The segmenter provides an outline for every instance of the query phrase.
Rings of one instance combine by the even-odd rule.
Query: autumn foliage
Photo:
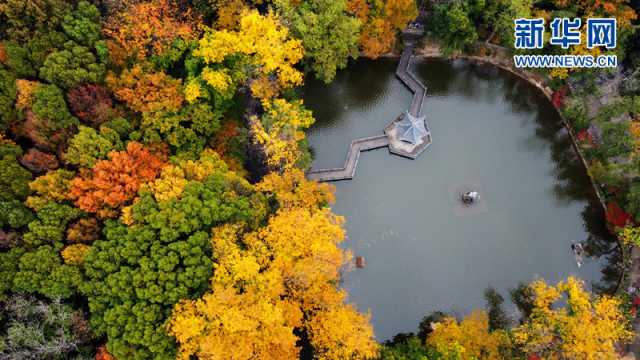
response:
[[[274,170],[284,170],[293,168],[302,156],[302,151],[299,144],[305,137],[303,130],[312,125],[315,121],[310,111],[304,108],[301,101],[288,102],[283,99],[274,99],[272,102],[265,104],[266,111],[260,120],[256,117],[250,118],[250,130],[255,143],[260,146],[266,158],[267,165]]]
[[[90,243],[98,239],[100,235],[100,228],[98,223],[95,218],[83,218],[70,225],[67,229],[67,241],[74,243]]]
[[[6,63],[8,59],[8,57],[4,44],[0,42],[0,63]]]
[[[207,64],[212,65],[222,63],[228,56],[239,55],[245,56],[253,69],[249,75],[253,79],[261,79],[256,84],[267,81],[271,87],[278,89],[285,89],[302,83],[302,73],[293,66],[303,58],[303,50],[300,40],[291,39],[287,28],[282,25],[277,15],[270,12],[264,16],[254,10],[245,13],[240,20],[239,30],[235,31],[221,30],[208,32],[200,41],[194,55],[201,58]],[[268,98],[274,96],[273,92],[265,93],[265,86],[252,86],[253,94],[260,98]]]
[[[160,111],[175,111],[179,110],[183,101],[182,88],[182,84],[181,80],[173,78],[162,71],[147,71],[142,64],[137,64],[131,69],[124,70],[118,77],[112,73],[107,76],[107,83],[117,98],[125,103],[132,109],[139,112]]]
[[[619,342],[629,340],[633,334],[628,330],[625,316],[621,310],[621,303],[619,299],[605,295],[598,297],[593,296],[585,291],[583,282],[573,277],[569,277],[566,281],[559,282],[556,286],[548,285],[542,280],[535,281],[530,286],[534,293],[533,311],[529,320],[515,330],[514,337],[515,342],[520,345],[526,354],[535,355],[550,359],[617,359],[616,346]],[[566,306],[558,305],[566,300]]]
[[[257,184],[257,189],[274,197],[279,205],[281,209],[304,208],[311,208],[318,205],[327,205],[331,204],[335,201],[334,194],[334,188],[331,184],[308,181],[303,171],[296,169],[292,169],[281,175],[271,173],[265,176],[261,182]]]
[[[90,171],[86,171],[71,181],[71,194],[77,206],[85,211],[96,214],[101,217],[113,217],[117,216],[120,208],[130,202],[135,196],[141,185],[155,179],[164,165],[163,159],[152,153],[137,142],[129,142],[126,151],[114,151],[109,154],[109,160],[98,161]]]
[[[486,312],[482,311],[476,310],[459,322],[454,317],[446,317],[435,325],[435,329],[426,340],[427,345],[433,346],[440,353],[445,354],[458,352],[462,353],[462,359],[468,360],[479,359],[500,359],[500,349],[509,346],[509,339],[505,331],[496,331],[490,332],[489,327],[489,320]]]
[[[380,18],[374,18],[364,26],[363,30],[360,37],[360,46],[361,44],[363,54],[367,57],[374,59],[381,55],[390,51],[393,47],[396,41],[395,34],[392,30],[391,24],[384,19]]]
[[[557,109],[561,108],[566,97],[568,92],[568,87],[565,86],[555,91],[552,96],[552,103]]]
[[[90,246],[83,244],[73,244],[64,248],[61,254],[64,260],[65,264],[77,265],[81,265],[84,261],[86,255],[90,249]]]
[[[99,346],[95,356],[95,360],[118,360],[108,352],[105,345],[100,345],[102,346]]]
[[[364,55],[370,58],[376,58],[392,50],[396,42],[398,32],[404,29],[407,24],[416,18],[417,14],[416,2],[412,0],[388,0],[384,1],[362,0],[348,0],[348,10],[360,19],[363,25],[360,37],[360,46]]]
[[[633,218],[621,208],[618,204],[614,202],[609,202],[607,206],[606,216],[607,222],[616,227],[623,227],[627,225],[629,221]]]
[[[189,10],[176,8],[171,0],[153,0],[139,3],[134,2],[128,7],[110,18],[106,23],[103,32],[113,42],[112,47],[119,47],[127,56],[131,56],[139,60],[143,60],[150,55],[163,55],[176,39],[190,40],[195,38],[198,34],[192,14]]]
[[[99,85],[89,84],[77,87],[70,90],[67,95],[69,106],[74,115],[84,122],[96,127],[108,120],[116,114],[113,108],[113,102],[107,89]]]
[[[299,357],[298,330],[306,333],[318,359],[368,359],[377,355],[377,347],[367,315],[360,314],[350,305],[345,304],[345,292],[334,287],[342,266],[351,256],[337,246],[344,238],[344,231],[341,227],[342,219],[332,214],[328,208],[319,208],[330,196],[326,187],[311,189],[318,184],[299,177],[294,187],[286,180],[279,180],[273,176],[259,187],[270,191],[282,208],[271,218],[267,226],[252,232],[245,233],[240,225],[225,225],[213,230],[212,246],[216,264],[211,284],[212,290],[199,299],[182,301],[175,307],[168,328],[179,344],[179,358],[188,359],[194,355],[201,359],[290,359]],[[290,198],[281,193],[292,190],[298,194]]]
[[[35,173],[40,173],[44,172],[58,168],[59,163],[55,155],[48,153],[32,148],[27,151],[20,159],[20,163],[25,167]]]

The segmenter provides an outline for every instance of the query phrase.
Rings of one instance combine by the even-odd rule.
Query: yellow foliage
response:
[[[427,339],[427,344],[434,347],[438,351],[442,353],[448,353],[454,351],[456,346],[462,349],[462,359],[500,359],[500,348],[509,346],[509,341],[504,331],[499,330],[490,332],[488,318],[487,314],[483,311],[475,310],[459,323],[453,317],[447,317],[437,324],[434,330]]]
[[[50,201],[59,202],[70,199],[70,193],[71,181],[75,174],[69,170],[57,169],[59,170],[50,171],[43,175],[38,177],[29,183],[30,190],[37,194],[28,197],[25,202],[27,206],[35,210],[39,209]]]
[[[566,79],[569,75],[569,69],[567,68],[563,68],[557,67],[552,69],[549,75],[553,78],[564,79]]]
[[[205,68],[202,73],[202,76],[205,81],[217,91],[220,93],[226,93],[232,83],[232,78],[227,74],[226,70],[213,70],[209,68]]]
[[[149,185],[157,201],[165,201],[170,199],[179,197],[182,193],[185,185],[187,184],[187,180],[185,178],[183,170],[177,166],[170,165],[163,168],[160,177],[150,184]]]
[[[130,226],[134,224],[133,213],[133,208],[131,204],[130,206],[126,206],[122,208],[121,217],[120,215],[120,220],[123,224],[128,225]],[[135,204],[135,199],[134,202]]]
[[[236,225],[227,225],[215,230],[213,239],[214,253],[218,259],[212,280],[212,292],[195,301],[185,301],[175,307],[169,327],[169,333],[174,336],[180,345],[179,350],[182,359],[188,359],[192,354],[201,359],[294,359],[299,351],[295,345],[297,339],[293,333],[293,328],[299,325],[302,315],[300,311],[291,306],[289,302],[281,300],[278,295],[283,292],[283,287],[278,285],[283,280],[277,278],[277,272],[269,271],[260,272],[260,266],[252,253],[243,251],[236,241],[239,229]]]
[[[15,142],[9,138],[2,132],[0,130],[0,145],[15,145]]]
[[[630,246],[640,246],[640,227],[627,226],[619,233],[619,237],[625,245]]]
[[[186,85],[184,89],[184,92],[185,100],[190,103],[194,103],[196,100],[202,96],[202,90],[198,81],[196,80],[190,80]]]
[[[240,54],[245,56],[254,69],[253,77],[268,76],[275,76],[280,87],[287,88],[301,84],[303,79],[302,73],[293,67],[303,56],[302,41],[289,38],[289,30],[281,24],[277,16],[272,13],[262,16],[256,10],[244,12],[240,20],[239,31],[226,30],[210,31],[200,40],[198,48],[194,51],[194,55],[201,58],[208,64],[216,64],[221,62],[229,55]]]
[[[293,168],[301,155],[301,150],[298,144],[305,136],[303,130],[312,125],[315,120],[310,111],[304,108],[301,101],[289,102],[283,99],[276,99],[266,106],[266,111],[261,120],[259,120],[254,116],[250,121],[250,127],[254,138],[257,143],[261,145],[266,155],[268,165],[275,169],[281,169],[285,170]]]
[[[217,9],[217,14],[216,27],[219,29],[223,29],[232,30],[237,29],[241,16],[244,12],[248,10],[248,7],[244,1],[240,0],[215,0],[216,4],[215,5]]]
[[[356,309],[350,304],[344,304],[330,309],[326,311],[319,312],[309,320],[308,330],[310,335],[310,341],[314,345],[315,355],[316,359],[331,360],[356,359],[370,359],[375,358],[378,354],[378,350],[373,341],[374,336],[372,327],[369,324],[370,314],[365,315],[358,313]]]
[[[535,297],[533,311],[528,321],[514,330],[514,338],[527,354],[535,354],[550,359],[618,359],[614,345],[621,341],[629,340],[633,335],[628,329],[628,325],[620,307],[620,301],[616,298],[608,296],[593,297],[584,289],[583,284],[580,280],[570,276],[566,281],[558,283],[555,287],[547,285],[543,280],[539,280],[530,285]],[[566,305],[562,307],[557,306],[562,299],[566,299]]]
[[[64,248],[61,254],[63,258],[65,264],[76,265],[82,265],[87,254],[91,247],[85,244],[73,244]]]
[[[280,91],[278,83],[268,78],[270,77],[262,75],[264,76],[259,76],[251,82],[250,86],[251,92],[254,96],[262,100],[263,106],[266,106],[271,98],[275,97]]]
[[[184,170],[185,176],[188,180],[194,180],[201,181],[215,172],[223,172],[227,171],[227,167],[225,163],[216,152],[206,149],[200,155],[200,159],[196,161],[190,160],[180,162],[179,166]]]
[[[629,128],[631,134],[634,141],[635,148],[636,150],[636,154],[640,152],[640,121],[634,121],[630,123]]]
[[[278,202],[280,208],[289,209],[297,207],[308,208],[316,207],[330,204],[335,201],[334,194],[334,187],[327,183],[320,183],[308,180],[302,170],[294,168],[286,171],[282,174],[270,173],[263,178],[261,182],[255,186],[260,191],[273,194]]]
[[[395,29],[404,29],[408,23],[416,18],[418,14],[418,11],[415,0],[386,0],[385,3],[384,10],[385,16]]]
[[[16,82],[17,97],[15,107],[20,110],[25,110],[31,107],[33,103],[33,94],[40,84],[39,82],[22,79],[18,79]]]
[[[200,182],[215,172],[227,172],[227,166],[214,151],[207,149],[201,153],[200,157],[197,161],[189,160],[181,161],[176,165],[170,165],[163,168],[160,177],[147,185],[146,188],[150,189],[157,201],[164,201],[180,197],[184,189],[188,182],[194,180]],[[125,214],[123,210],[123,219],[126,220],[130,218],[130,214]]]
[[[350,256],[337,246],[344,238],[341,218],[332,214],[328,209],[310,208],[282,209],[270,219],[267,227],[243,235],[241,226],[228,224],[213,230],[212,244],[215,263],[211,285],[212,291],[197,300],[186,300],[175,306],[167,331],[178,341],[180,358],[185,359],[195,356],[201,359],[296,359],[300,354],[294,329],[305,329],[319,359],[364,359],[376,356],[378,344],[373,338],[373,331],[368,323],[368,317],[359,314],[351,307],[344,304],[345,293],[336,288],[342,266]]]

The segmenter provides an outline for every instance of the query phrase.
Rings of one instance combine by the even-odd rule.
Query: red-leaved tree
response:
[[[562,87],[554,92],[552,96],[552,103],[555,107],[559,109],[562,105],[564,100],[565,99],[568,92],[568,87],[566,86],[562,86]]]
[[[117,112],[113,108],[113,102],[108,89],[99,85],[89,84],[77,87],[70,90],[67,95],[69,106],[74,115],[86,123],[92,126],[97,127],[104,122],[115,116]]]
[[[606,219],[609,223],[616,227],[622,227],[626,226],[629,221],[631,221],[631,216],[622,209],[618,204],[614,202],[607,203]]]

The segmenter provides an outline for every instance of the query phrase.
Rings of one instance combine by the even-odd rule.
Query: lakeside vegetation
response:
[[[444,313],[426,316],[416,335],[401,335],[385,346],[375,341],[368,314],[357,311],[339,285],[341,270],[351,262],[351,253],[338,247],[345,237],[344,219],[332,213],[333,187],[304,179],[312,158],[304,134],[315,120],[294,91],[310,75],[330,83],[338,70],[360,55],[374,59],[399,47],[399,31],[419,15],[415,1],[408,0],[190,0],[0,0],[0,318],[0,359],[308,359],[411,359],[580,358],[615,357],[617,344],[631,339],[627,298],[589,294],[579,279],[572,278],[553,286],[539,280],[512,293],[523,318],[511,322],[501,309],[501,295],[488,290],[489,307],[458,319]],[[620,33],[616,53],[625,63],[619,94],[593,112],[589,102],[604,77],[595,71],[549,73],[557,95],[553,99],[577,131],[595,179],[602,185],[609,207],[607,219],[627,243],[639,246],[640,188],[635,179],[638,128],[635,124],[640,84],[635,68],[640,60],[634,28],[635,14],[627,2],[508,2],[489,0],[440,2],[428,9],[427,28],[448,53],[473,50],[476,39],[510,47],[513,17],[564,15],[618,17]]]

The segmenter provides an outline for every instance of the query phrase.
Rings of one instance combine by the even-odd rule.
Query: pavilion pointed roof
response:
[[[423,137],[427,136],[429,132],[426,128],[425,123],[425,116],[417,117],[406,111],[405,115],[396,125],[399,140],[414,144],[420,143]]]

